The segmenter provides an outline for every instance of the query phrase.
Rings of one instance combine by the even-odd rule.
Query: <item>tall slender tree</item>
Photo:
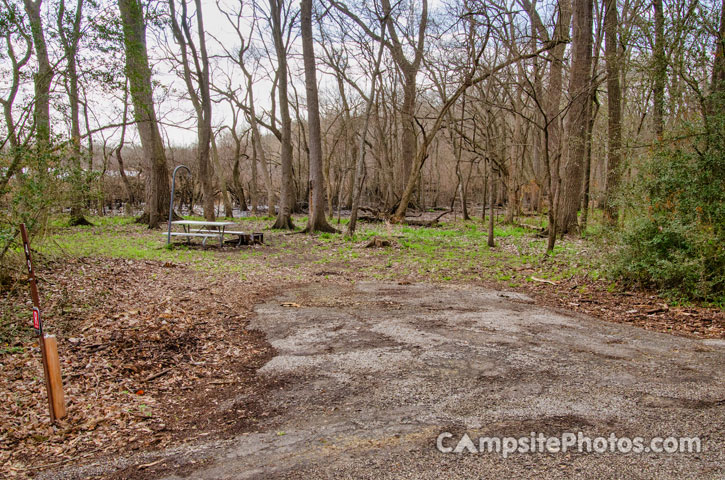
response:
[[[273,228],[294,230],[295,226],[292,221],[292,207],[295,200],[293,190],[292,167],[292,159],[293,153],[291,131],[292,122],[289,109],[287,56],[286,47],[283,36],[282,15],[283,6],[281,2],[285,0],[269,0],[273,39],[277,59],[278,97],[281,120],[281,151],[280,155],[281,167],[281,181],[279,209]]]
[[[354,235],[356,228],[357,217],[364,179],[365,165],[366,145],[369,125],[376,94],[376,82],[380,72],[380,68],[383,55],[384,43],[384,31],[385,27],[383,23],[381,26],[381,40],[375,61],[374,68],[371,78],[370,90],[366,102],[364,121],[360,134],[358,153],[354,170],[352,186],[352,201],[350,217],[347,232],[348,237]]]
[[[65,0],[60,0],[58,4],[57,21],[58,33],[63,49],[66,65],[65,75],[70,111],[72,160],[72,165],[74,173],[74,185],[72,185],[72,193],[69,225],[91,225],[83,214],[83,189],[85,181],[81,165],[80,97],[79,88],[78,53],[83,15],[84,0],[76,0],[75,10],[71,12],[66,8]]]
[[[605,0],[605,17],[604,21],[605,35],[605,55],[607,78],[608,136],[606,192],[605,197],[605,218],[611,224],[617,224],[618,212],[612,198],[619,184],[619,173],[621,158],[621,95],[618,41],[619,27],[617,5],[617,0]]]
[[[307,103],[307,109],[309,157],[309,197],[310,201],[308,221],[306,231],[310,233],[318,231],[325,232],[336,232],[336,230],[328,224],[325,214],[325,184],[323,175],[321,134],[319,106],[312,24],[312,0],[301,0],[300,16]]]
[[[126,73],[129,83],[129,89],[134,109],[134,118],[139,132],[147,166],[145,197],[146,202],[144,215],[139,219],[143,223],[147,223],[150,228],[157,228],[168,214],[170,196],[169,179],[165,151],[153,100],[153,94],[146,40],[146,26],[143,7],[140,0],[117,0],[121,15],[126,59]]]
[[[417,105],[417,92],[418,88],[417,79],[425,53],[425,43],[428,24],[428,1],[424,0],[420,1],[420,15],[414,28],[399,28],[396,21],[396,14],[390,0],[381,0],[379,19],[383,21],[387,28],[389,40],[383,42],[387,47],[400,73],[403,94],[403,98],[399,108],[401,117],[401,139],[399,161],[396,171],[396,189],[401,197],[409,182],[412,174],[417,178],[418,173],[414,167],[417,153],[417,146],[415,109]],[[337,1],[332,1],[332,4],[361,27],[373,39],[380,42],[382,38],[368,26],[368,24],[350,11],[347,6]],[[411,5],[416,5],[414,1]]]
[[[197,116],[197,159],[203,195],[203,208],[205,220],[213,221],[215,217],[215,193],[213,187],[210,160],[211,143],[213,134],[212,127],[212,102],[210,92],[210,74],[209,57],[207,51],[201,0],[194,0],[198,45],[194,39],[191,29],[191,20],[188,10],[187,0],[180,0],[181,10],[177,17],[176,4],[177,0],[168,0],[173,34],[180,50],[183,79],[186,85],[188,94]]]
[[[544,122],[547,132],[547,138],[545,147],[548,156],[546,164],[550,166],[559,165],[562,159],[563,141],[563,122],[562,115],[563,77],[566,46],[565,40],[569,39],[572,14],[572,7],[571,0],[560,0],[557,4],[558,15],[554,27],[553,33],[550,37],[533,3],[528,0],[521,0],[530,18],[536,33],[542,43],[546,43],[552,40],[557,42],[549,52],[549,75],[548,88],[546,88],[545,109],[544,115],[548,119]],[[550,211],[558,217],[559,203],[560,171],[549,176],[551,182],[545,182],[545,187],[549,188],[549,197]],[[550,241],[552,249],[556,231],[556,227],[550,230],[552,236]]]

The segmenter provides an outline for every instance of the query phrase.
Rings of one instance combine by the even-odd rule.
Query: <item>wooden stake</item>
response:
[[[38,335],[38,341],[41,352],[41,356],[44,373],[46,391],[48,400],[51,423],[55,423],[56,417],[54,408],[53,393],[51,388],[49,379],[50,375],[48,365],[43,330],[42,318],[40,314],[40,309],[39,296],[31,256],[29,239],[25,225],[23,222],[20,227],[21,236],[23,241],[24,251],[26,258],[26,265],[28,270],[28,274],[31,296],[34,307],[33,318],[35,324],[37,316],[37,325],[34,326]],[[62,382],[61,384],[61,396],[62,394]],[[57,356],[57,347],[56,349],[56,358]]]
[[[53,335],[46,335],[44,338],[46,357],[49,377],[48,382],[50,388],[52,401],[52,407],[55,418],[60,419],[66,416],[66,410],[65,406],[61,372],[56,337]]]

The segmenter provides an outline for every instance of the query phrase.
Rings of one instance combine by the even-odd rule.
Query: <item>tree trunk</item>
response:
[[[201,70],[198,76],[199,90],[201,99],[202,117],[198,126],[199,132],[198,157],[199,169],[204,197],[204,216],[206,220],[212,221],[216,218],[214,210],[215,198],[212,180],[213,172],[210,166],[210,146],[213,134],[212,129],[212,101],[210,95],[210,82],[209,63],[206,45],[201,0],[195,0],[198,34],[200,46],[199,51],[201,59]]]
[[[605,55],[607,75],[608,113],[608,143],[605,196],[605,205],[604,209],[605,219],[610,225],[616,225],[618,218],[618,210],[614,204],[613,198],[619,185],[619,174],[621,158],[621,98],[618,38],[618,16],[616,0],[605,0],[606,11],[604,23],[605,29]]]
[[[80,103],[77,64],[77,54],[84,0],[77,0],[74,17],[69,30],[67,26],[65,0],[61,0],[58,5],[57,20],[58,32],[67,64],[66,69],[67,90],[70,109],[72,157],[73,181],[71,187],[71,206],[69,223],[71,226],[90,225],[83,215],[84,187],[85,180],[81,164]]]
[[[219,182],[224,207],[225,217],[228,218],[233,218],[233,210],[231,201],[229,195],[227,180],[222,169],[215,137],[213,134],[211,138],[212,156],[214,162],[214,166],[216,170],[216,175]],[[240,205],[244,202],[243,191],[240,201]],[[238,163],[238,157],[236,161]]]
[[[653,96],[654,100],[653,119],[653,126],[654,132],[658,139],[662,138],[664,126],[664,95],[666,76],[666,61],[664,47],[664,21],[663,0],[654,0],[655,29],[654,62],[654,77]]]
[[[242,139],[236,134],[236,117],[231,131],[235,144],[234,157],[235,159],[232,174],[232,182],[238,199],[240,210],[244,213],[248,208],[246,200],[241,178],[240,166],[242,154]],[[252,210],[255,216],[258,212],[257,191],[257,170],[255,154],[253,152],[251,168],[252,172],[252,183],[250,195],[250,200],[253,206]]]
[[[584,161],[583,183],[581,208],[582,212],[581,216],[580,229],[581,234],[584,235],[587,227],[590,198],[590,180],[591,172],[592,144],[591,139],[595,120],[598,112],[598,105],[594,91],[590,95],[587,131],[586,135],[587,139]]]
[[[146,202],[143,220],[151,228],[157,228],[169,213],[168,209],[170,194],[168,172],[163,144],[154,107],[151,77],[146,44],[146,32],[143,9],[139,0],[118,0],[123,26],[124,42],[126,57],[126,73],[129,80],[130,92],[134,108],[134,117],[138,128],[145,157],[148,163],[147,168],[145,198]]]
[[[24,6],[30,25],[36,56],[37,70],[34,76],[34,85],[35,99],[33,115],[37,142],[40,148],[47,148],[50,142],[50,89],[53,76],[53,71],[50,65],[41,16],[41,8],[42,0],[24,0]]]
[[[412,61],[406,58],[404,51],[407,46],[403,44],[398,36],[393,18],[391,5],[389,0],[382,0],[383,11],[387,14],[385,19],[391,41],[386,43],[390,48],[393,59],[402,73],[403,100],[400,107],[401,123],[401,148],[397,173],[397,191],[402,193],[406,188],[410,177],[414,169],[417,147],[415,113],[417,90],[416,78],[423,58],[425,35],[428,19],[427,0],[421,0],[421,18],[418,29],[416,42],[414,48]]]
[[[487,196],[488,190],[489,176],[487,168],[484,168],[484,174],[482,180],[482,198],[481,196],[482,204],[482,208],[481,217],[482,223],[485,223],[486,218],[486,214]]]
[[[549,152],[549,158],[552,164],[559,164],[562,158],[563,140],[563,124],[561,102],[562,104],[564,59],[567,44],[563,43],[555,46],[551,51],[551,62],[546,103],[547,120],[550,122],[547,146]],[[554,39],[569,38],[572,13],[571,8],[571,0],[561,0],[559,4],[560,14],[554,32]],[[557,192],[549,192],[552,198]],[[554,207],[558,209],[558,205]]]
[[[543,129],[545,149],[543,149],[545,165],[545,179],[548,190],[548,199],[549,203],[548,214],[548,238],[546,254],[550,254],[555,246],[558,208],[559,203],[558,199],[558,195],[560,183],[559,164],[559,157],[552,155],[548,146],[550,144],[550,123],[545,123]]]
[[[577,231],[578,227],[577,213],[581,202],[582,186],[582,168],[586,150],[591,82],[592,48],[593,41],[592,36],[593,4],[592,0],[575,0],[573,11],[573,30],[572,63],[569,90],[571,98],[571,105],[567,118],[567,128],[568,140],[565,159],[563,191],[561,197],[562,201],[558,227],[561,233],[565,233]]]
[[[257,167],[257,159],[256,146],[254,141],[252,141],[252,145],[251,178],[250,199],[252,211],[253,215],[258,215],[258,183],[257,176],[258,178]]]
[[[342,131],[341,135],[344,139],[345,152],[344,161],[347,162],[348,158],[352,158],[353,165],[357,156],[357,147],[355,144],[356,139],[351,134],[353,123],[345,89],[344,79],[343,75],[338,72],[336,76],[336,81],[342,105],[342,110],[344,121],[342,125]],[[328,191],[328,209],[330,213],[330,217],[332,220],[332,190],[330,172],[331,157],[334,152],[336,143],[335,143],[326,156],[324,162],[324,171],[325,181]],[[344,179],[348,178],[346,169],[342,169],[344,178],[340,180],[341,190],[343,187]],[[349,193],[348,208],[351,204],[352,190]],[[350,176],[350,182],[352,182],[354,175],[354,165],[352,168],[353,172]],[[338,199],[342,199],[342,191],[337,192]],[[338,200],[338,218],[341,205]],[[353,189],[352,184],[349,189]]]
[[[490,247],[495,247],[494,236],[494,215],[495,193],[495,186],[496,178],[494,175],[492,162],[491,161],[489,177],[490,181],[489,188],[489,198],[488,196],[489,209],[488,230],[487,245]]]
[[[374,70],[371,80],[370,91],[366,103],[364,123],[360,133],[360,143],[358,149],[354,173],[351,211],[347,232],[347,236],[351,236],[355,234],[357,217],[364,179],[366,144],[366,140],[373,106],[375,102],[376,92],[375,87],[376,81],[380,73],[380,67],[384,46],[384,26],[381,30],[381,39]]]
[[[247,94],[249,114],[249,119],[251,130],[253,150],[253,174],[255,173],[257,160],[259,160],[262,173],[262,178],[266,189],[268,214],[270,216],[275,215],[275,205],[276,203],[274,190],[260,131],[256,116],[253,91],[253,80],[251,74],[245,70],[244,72],[247,79]]]
[[[325,185],[323,173],[321,135],[319,107],[312,25],[312,0],[301,0],[301,6],[300,19],[307,102],[309,146],[309,213],[306,233],[312,233],[317,231],[328,232],[336,232],[336,230],[328,224],[325,214]]]
[[[241,174],[240,169],[240,159],[237,157],[234,164],[232,174],[233,184],[236,196],[237,196],[240,209],[243,212],[247,210],[248,208],[246,201],[244,190],[242,183],[240,179]],[[253,207],[252,211],[256,214],[257,209]],[[256,207],[256,203],[253,205]]]
[[[215,193],[212,182],[213,171],[209,166],[211,130],[211,123],[204,122],[199,127],[197,151],[197,160],[199,167],[199,173],[203,196],[203,213],[206,220],[211,221],[215,221]]]
[[[518,144],[521,140],[520,139],[522,128],[520,116],[516,116],[513,122],[513,126],[511,134],[510,148],[511,152],[511,162],[507,177],[507,198],[506,213],[504,223],[509,224],[513,224],[518,211],[518,199],[519,181],[518,177],[519,173],[519,160],[521,157]]]
[[[458,192],[461,204],[462,214],[463,220],[467,222],[470,218],[467,207],[465,188],[465,183],[461,169],[463,136],[460,134],[457,145],[456,145],[454,137],[451,138],[454,148],[454,152],[456,159],[456,166],[455,170],[458,184]],[[462,133],[464,130],[465,114],[466,104],[466,97],[464,93],[461,104],[460,129]]]
[[[207,221],[213,221],[215,217],[215,194],[212,182],[213,172],[210,166],[210,157],[212,133],[212,103],[210,95],[210,70],[205,37],[201,0],[194,0],[199,47],[195,46],[190,27],[191,22],[188,15],[187,0],[181,0],[181,23],[177,20],[176,7],[176,0],[168,0],[172,30],[176,43],[180,46],[181,63],[184,81],[186,85],[188,94],[197,116],[197,160],[203,195],[203,206],[204,216]],[[192,63],[194,67],[193,74],[191,69]]]
[[[281,181],[279,211],[273,228],[293,230],[295,227],[292,221],[292,203],[294,199],[292,180],[292,159],[293,153],[291,139],[291,119],[289,110],[288,81],[286,49],[283,38],[280,0],[269,0],[273,35],[278,67],[277,74],[279,80],[278,89],[278,96],[281,119],[281,151],[280,155],[281,167]]]
[[[406,183],[411,173],[417,145],[415,118],[414,117],[417,85],[416,83],[417,69],[407,68],[404,72],[403,101],[400,108],[401,122],[401,148],[397,174],[396,191],[401,192],[405,189]]]

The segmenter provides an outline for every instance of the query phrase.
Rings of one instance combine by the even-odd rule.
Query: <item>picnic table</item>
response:
[[[192,238],[202,238],[202,245],[206,246],[206,241],[210,238],[218,239],[220,248],[224,243],[224,235],[235,235],[239,237],[239,246],[245,241],[249,243],[263,243],[263,237],[261,233],[254,233],[250,234],[245,232],[228,230],[226,228],[236,224],[234,222],[222,221],[177,220],[179,221],[172,221],[170,225],[179,225],[183,227],[183,232],[178,232],[163,233],[174,237],[185,237],[189,243]]]

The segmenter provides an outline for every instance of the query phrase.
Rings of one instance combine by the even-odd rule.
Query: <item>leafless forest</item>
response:
[[[725,0],[0,0],[0,448],[0,478],[382,478],[622,478],[725,478],[725,103]],[[558,442],[569,431],[607,442],[610,450],[539,450],[506,450],[507,439],[534,442],[534,431]],[[633,439],[675,440],[697,438],[698,451],[633,450]],[[483,445],[503,435],[503,456]]]
[[[309,212],[307,231],[333,231],[327,217],[350,216],[348,231],[353,232],[359,215],[368,220],[406,222],[406,214],[433,209],[484,219],[488,209],[513,224],[523,215],[541,215],[552,250],[559,235],[586,231],[590,211],[603,212],[604,225],[620,229],[627,217],[663,204],[649,192],[636,200],[632,193],[643,185],[639,176],[663,150],[712,151],[713,142],[697,143],[711,133],[721,139],[718,99],[722,89],[724,16],[719,2],[686,0],[436,1],[321,1],[83,0],[2,0],[2,161],[5,249],[16,235],[14,217],[39,221],[53,212],[70,211],[72,224],[84,224],[87,213],[104,214],[109,211],[144,212],[140,220],[156,228],[168,215],[170,172],[179,164],[189,165],[193,175],[179,177],[180,211],[202,214],[207,219],[251,214],[275,216],[275,228],[293,229],[292,213]],[[716,170],[697,170],[721,186],[722,152],[715,147]],[[706,225],[717,222],[719,200],[708,199]]]

